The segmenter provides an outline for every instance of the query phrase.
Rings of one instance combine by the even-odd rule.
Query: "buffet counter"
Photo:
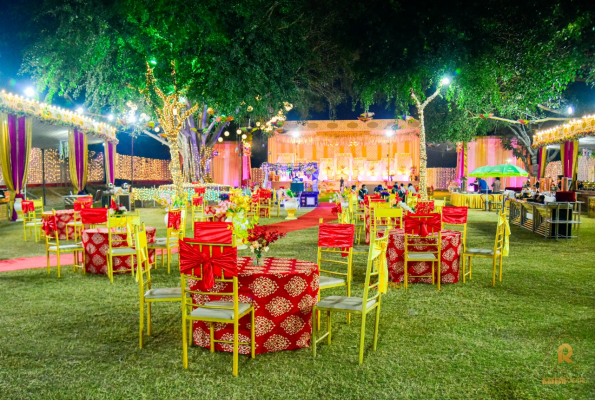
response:
[[[511,199],[509,219],[511,224],[516,225],[548,238],[558,239],[563,238],[574,238],[578,237],[580,221],[581,202],[555,202],[543,204],[529,201],[515,199]]]

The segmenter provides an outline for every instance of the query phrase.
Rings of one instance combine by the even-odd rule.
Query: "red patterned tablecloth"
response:
[[[74,226],[67,227],[66,224],[70,222],[74,221],[74,210],[55,210],[56,215],[57,227],[59,235],[59,240],[65,240],[67,237],[67,228],[69,233],[69,237],[72,241],[74,238]],[[47,216],[51,216],[53,212],[45,212],[42,214],[42,218]]]
[[[308,347],[310,343],[311,331],[312,306],[316,303],[318,294],[319,275],[316,263],[291,259],[263,258],[264,266],[253,266],[251,257],[238,257],[239,302],[253,303],[255,310],[255,327],[256,353],[262,353],[296,349]],[[195,321],[193,333],[194,343],[204,347],[210,347],[208,324]],[[216,323],[215,328],[215,339],[233,340],[233,324]],[[239,334],[239,342],[250,342],[250,314],[240,319]],[[199,304],[222,299],[218,296],[208,296],[195,296],[194,301]],[[216,282],[211,292],[231,291],[230,284]],[[215,343],[216,350],[232,352],[233,348],[232,344]],[[241,344],[238,351],[243,354],[250,354],[250,346]],[[195,283],[191,280],[190,285],[191,289],[196,289]]]
[[[107,228],[97,228],[83,230],[82,241],[85,252],[85,268],[87,273],[98,274],[107,274],[107,260],[106,253],[109,247],[108,241],[109,237]],[[114,262],[114,271],[130,269],[131,256],[118,256],[113,258]],[[147,242],[151,243],[155,241],[156,228],[152,227],[146,227],[147,237]],[[119,233],[117,234],[112,234],[112,239],[119,240],[126,240],[126,233]],[[127,246],[126,242],[117,242],[112,245],[114,248]],[[152,263],[154,260],[154,250],[149,250],[149,258]]]
[[[224,222],[226,218],[226,216],[223,212],[223,214],[217,214],[216,210],[216,206],[205,206],[204,209],[205,214],[210,216],[214,216],[213,221],[220,222]]]
[[[452,230],[442,230],[441,269],[441,283],[456,283],[459,279],[459,261],[462,247],[461,232]],[[391,281],[396,282],[404,282],[404,258],[405,248],[404,243],[405,237],[403,229],[392,229],[389,234],[389,240],[387,248],[387,254],[389,274]],[[409,273],[415,275],[429,275],[431,272],[431,262],[408,262]],[[431,278],[409,278],[409,282],[422,282],[431,283]],[[415,251],[431,250],[432,248],[414,247]]]

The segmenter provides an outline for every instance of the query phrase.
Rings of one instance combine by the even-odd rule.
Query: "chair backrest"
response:
[[[54,245],[59,246],[59,234],[57,226],[57,219],[56,215],[55,210],[53,210],[51,215],[46,214],[42,214],[42,229],[45,233],[46,249],[50,245]],[[51,242],[53,238],[54,242]]]
[[[355,227],[351,224],[329,223],[322,223],[322,219],[321,217],[319,226],[318,245],[319,248],[349,248],[353,247],[353,243],[355,231]]]
[[[370,241],[364,286],[363,300],[362,307],[362,312],[366,310],[367,304],[370,300],[379,299],[380,295],[379,285],[380,285],[381,274],[385,274],[388,278],[387,261],[386,254],[389,236],[387,230],[381,238],[372,237]]]
[[[442,210],[442,221],[444,224],[455,225],[464,225],[467,223],[468,207],[444,207]]]
[[[415,235],[425,237],[429,236],[441,231],[442,226],[441,219],[441,215],[436,213],[430,213],[428,214],[408,214],[403,217],[403,223],[406,234]]]
[[[374,210],[373,228],[375,231],[380,227],[386,227],[389,229],[393,229],[396,227],[402,228],[403,224],[402,220],[403,218],[403,208],[380,208]]]
[[[504,247],[505,235],[505,224],[501,224],[497,226],[496,234],[494,248],[494,254],[497,254],[497,251],[502,251],[503,247]]]
[[[180,266],[182,297],[184,312],[199,307],[234,310],[235,315],[238,315],[238,306],[239,302],[237,272],[237,249],[235,245],[235,240],[231,239],[231,243],[223,243],[219,244],[205,243],[195,240],[185,239],[180,242]],[[233,297],[232,306],[228,307],[221,306],[213,307],[194,303],[193,299],[194,295],[201,296],[207,295],[212,296]],[[232,291],[225,290],[213,292],[209,292],[209,282],[213,284],[219,282],[226,284],[232,283]],[[192,290],[188,285],[189,280],[198,287]],[[209,264],[212,268],[204,268]],[[235,275],[232,269],[235,268]],[[188,292],[192,296],[187,296]]]
[[[430,200],[432,201],[419,201],[417,202],[416,211],[417,214],[423,214],[432,213],[435,209],[435,205],[434,200]]]
[[[233,244],[235,247],[235,236],[233,233],[233,224],[230,222],[194,222],[194,240],[186,239],[188,241],[212,244],[224,244],[228,245]]]
[[[441,213],[443,209],[445,206],[446,200],[434,200],[434,205],[435,211]]]
[[[134,226],[134,240],[137,257],[136,256],[137,264],[137,279],[139,283],[140,294],[141,298],[151,287],[150,264],[148,252],[148,246],[145,223],[143,223],[139,226]]]
[[[181,209],[171,209],[168,211],[167,226],[167,236],[178,236],[180,232],[184,230],[184,214]]]
[[[81,220],[84,225],[89,225],[104,224],[108,223],[108,208],[86,208],[80,211]]]

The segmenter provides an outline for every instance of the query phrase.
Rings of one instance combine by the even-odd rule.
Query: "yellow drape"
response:
[[[539,174],[540,179],[541,179],[545,178],[545,174],[547,161],[547,154],[548,152],[547,147],[543,147],[541,152],[541,156],[539,162],[540,169]]]
[[[379,257],[380,253],[386,252],[387,244],[384,240],[383,242],[375,242],[372,251],[372,259],[377,258],[378,257],[378,277],[378,289],[380,293],[387,293],[388,285],[388,269],[387,265],[386,256],[382,257],[383,256]]]
[[[504,234],[503,249],[503,253],[502,253],[505,257],[509,255],[509,237],[511,234],[511,232],[508,219],[506,216],[506,214],[502,213],[503,214],[499,214],[498,225],[499,228],[502,225],[504,225]]]

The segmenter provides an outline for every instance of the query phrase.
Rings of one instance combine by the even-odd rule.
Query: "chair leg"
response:
[[[327,322],[328,340],[328,345],[332,344],[331,343],[331,312],[329,311],[327,311]]]
[[[168,247],[167,252],[167,260],[168,274],[170,274],[171,255],[171,251]]]
[[[255,311],[256,310],[252,309],[251,316],[251,358],[255,358]]]
[[[49,275],[51,271],[50,266],[50,255],[49,251],[46,250],[47,266],[47,271]]]
[[[377,347],[378,331],[379,323],[380,309],[380,305],[378,305],[377,309],[376,307],[375,318],[374,336],[373,345],[373,350],[375,351]]]
[[[211,353],[214,353],[215,351],[214,332],[214,323],[212,322],[209,323],[210,333],[210,349]]]
[[[472,258],[470,255],[468,260],[469,262],[469,278],[471,281],[472,277]]]
[[[317,331],[319,331],[315,328],[316,326],[317,320],[316,316],[318,312],[318,311],[314,305],[312,313],[312,326],[311,345],[314,359],[316,357],[317,335]]]
[[[185,369],[188,369],[188,345],[187,334],[188,336],[187,329],[187,322],[186,317],[187,316],[183,315],[182,322],[182,331],[183,341],[183,365]]]
[[[360,339],[359,360],[360,366],[363,362],[364,347],[365,337],[365,331],[366,315],[364,312],[362,315],[361,329],[360,332]]]
[[[404,264],[404,286],[405,290],[408,290],[408,268],[407,261],[405,261]]]
[[[152,306],[151,302],[148,302],[147,305],[147,334],[150,336],[152,332],[152,315],[151,317]]]
[[[438,267],[437,276],[437,285],[439,292],[441,289],[441,262],[439,259],[437,262]],[[438,255],[439,257],[441,256],[439,255]]]
[[[239,321],[236,319],[234,322],[233,344],[233,376],[237,376],[238,374],[238,364],[239,342]]]
[[[492,286],[495,286],[496,274],[496,264],[497,258],[495,255],[493,258],[493,267]]]
[[[501,252],[499,263],[499,280],[502,281],[502,275],[503,259],[503,255]]]
[[[60,258],[60,253],[59,251],[55,254],[57,254],[57,268],[58,278],[62,277],[61,276]]]
[[[144,324],[144,312],[145,312],[144,308],[144,303],[141,298],[140,306],[139,321],[139,348],[143,349],[142,348],[143,344]]]

